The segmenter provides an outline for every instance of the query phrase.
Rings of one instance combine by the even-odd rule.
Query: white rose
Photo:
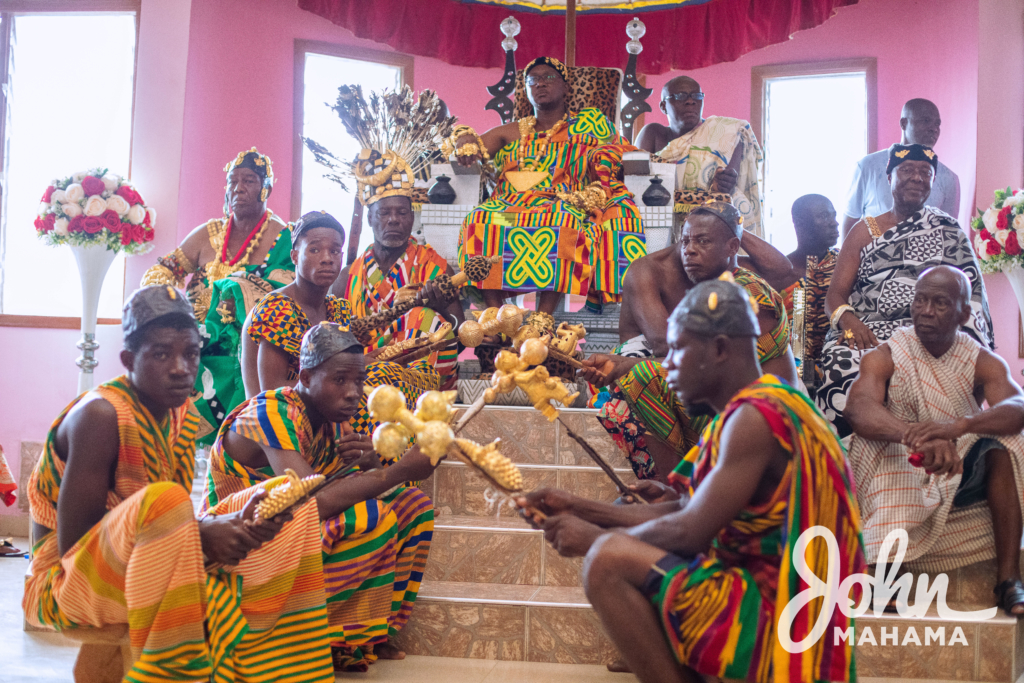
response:
[[[134,225],[139,225],[145,220],[146,212],[142,205],[136,204],[131,206],[127,214],[127,220]]]
[[[74,183],[79,183],[89,174],[86,170],[82,172],[79,172],[72,175],[72,179]]]
[[[125,199],[118,195],[111,195],[106,201],[106,208],[113,210],[122,218],[127,214],[131,207]]]
[[[982,260],[988,260],[986,245],[985,241],[981,237],[979,233],[974,239],[974,245],[977,256]]]
[[[38,216],[42,216],[50,211],[51,205],[45,202],[41,202],[38,207],[37,214]]]
[[[109,173],[101,177],[106,191],[112,193],[118,188],[121,182],[121,177],[114,174],[110,174]]]
[[[54,231],[59,235],[68,235],[68,225],[69,221],[64,218],[56,218],[54,225]]]
[[[150,222],[150,227],[155,229],[156,223],[156,217],[157,215],[155,209],[151,207],[147,208],[147,212],[149,216]]]
[[[996,231],[996,227],[998,215],[998,210],[993,208],[989,208],[982,214],[982,219],[984,226],[990,233],[994,233]]]
[[[82,214],[82,207],[77,203],[66,203],[61,205],[61,208],[63,212],[67,217],[72,218],[76,217]]]
[[[1012,227],[1019,232],[1024,231],[1024,214],[1014,216],[1012,223]]]
[[[1005,229],[1003,230],[997,230],[994,236],[999,245],[1005,247],[1006,239],[1008,238],[1010,231]]]
[[[84,206],[84,212],[86,216],[98,216],[104,212],[107,208],[106,201],[101,197],[97,195],[94,195],[89,197]]]
[[[73,183],[64,190],[67,202],[72,203],[76,203],[81,201],[84,199],[85,195],[84,191],[81,185],[77,183]]]
[[[51,204],[56,205],[65,203],[67,200],[65,191],[58,189],[53,192],[51,196]]]

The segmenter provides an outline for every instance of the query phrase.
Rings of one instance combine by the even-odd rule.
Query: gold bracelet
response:
[[[487,151],[486,146],[478,133],[471,126],[465,125],[459,125],[454,127],[451,134],[442,144],[441,149],[443,154],[448,158],[454,153],[459,156],[471,156],[475,154],[480,154],[484,161],[489,161],[490,157]],[[459,148],[458,139],[465,135],[471,135],[477,139],[475,143],[469,143]],[[475,144],[477,149],[473,152],[461,152],[466,149]]]
[[[853,312],[854,310],[853,306],[847,304],[843,304],[836,308],[833,312],[830,318],[830,325],[833,330],[838,332],[839,328],[838,323],[843,314],[848,311]]]
[[[454,153],[458,156],[473,156],[480,153],[480,147],[475,143],[466,143],[466,144],[456,149]]]

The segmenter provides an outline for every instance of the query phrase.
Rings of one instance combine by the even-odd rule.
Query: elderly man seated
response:
[[[718,414],[700,446],[692,450],[672,475],[673,490],[647,482],[645,489],[661,489],[661,498],[648,505],[616,505],[587,500],[559,490],[539,489],[517,500],[561,556],[585,556],[585,591],[611,639],[641,682],[698,683],[703,675],[755,681],[851,681],[855,676],[852,643],[833,638],[833,631],[851,626],[840,609],[824,616],[825,634],[799,655],[785,652],[781,634],[801,642],[818,622],[821,600],[795,611],[789,628],[779,609],[805,588],[797,546],[803,531],[819,525],[833,532],[839,548],[832,565],[837,582],[864,568],[857,511],[842,447],[808,397],[777,377],[762,374],[757,349],[759,322],[749,293],[735,284],[715,280],[694,286],[672,314],[669,328],[670,351],[665,363],[672,388],[686,404],[707,404]],[[824,539],[813,540],[804,567],[825,577]]]
[[[716,279],[726,272],[759,304],[758,317],[763,333],[757,341],[762,368],[796,384],[795,364],[789,345],[790,327],[781,296],[756,274],[739,265],[737,253],[741,242],[758,246],[764,263],[771,263],[774,270],[788,272],[792,267],[786,257],[741,228],[738,209],[729,204],[713,201],[694,210],[685,220],[681,243],[640,259],[627,274],[620,337],[641,333],[618,346],[619,355],[595,354],[583,362],[582,376],[594,383],[611,387],[597,417],[628,456],[638,479],[665,477],[696,442],[707,421],[706,415],[687,414],[667,385],[665,368],[652,356],[664,357],[668,349],[666,342],[668,311],[672,310],[695,283]]]
[[[955,219],[927,205],[939,158],[932,149],[918,144],[892,146],[887,169],[894,209],[878,216],[868,216],[857,223],[843,242],[826,298],[825,309],[830,317],[831,329],[822,352],[822,383],[814,396],[818,406],[833,424],[842,439],[852,432],[844,416],[847,394],[858,373],[861,354],[889,338],[895,330],[910,323],[910,309],[916,281],[926,269],[944,264],[963,270],[971,282],[970,306],[972,314],[963,322],[965,331],[987,347],[992,348],[992,327],[984,284],[970,240]]]
[[[971,318],[970,282],[962,272],[944,265],[927,271],[917,283],[911,308],[913,327],[900,328],[884,343],[863,357],[860,375],[851,388],[846,415],[855,432],[848,457],[854,472],[863,519],[865,549],[869,563],[887,561],[878,554],[886,535],[897,528],[909,532],[909,548],[905,559],[916,571],[941,572],[994,557],[998,560],[995,592],[999,606],[1014,616],[1024,614],[1024,595],[1019,566],[1024,485],[1024,392],[1011,380],[1006,363],[959,329]]]
[[[679,76],[669,81],[662,89],[660,109],[668,118],[668,126],[657,123],[646,124],[637,136],[636,145],[642,149],[657,154],[662,160],[680,165],[676,175],[676,212],[688,213],[692,208],[709,199],[729,201],[739,208],[747,229],[762,235],[762,212],[759,182],[759,167],[763,159],[760,147],[747,121],[723,116],[703,117],[704,93],[698,83],[688,76]],[[736,151],[741,156],[730,164]]]

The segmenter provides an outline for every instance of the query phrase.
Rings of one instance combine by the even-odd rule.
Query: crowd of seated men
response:
[[[501,256],[492,273],[473,287],[491,305],[517,292],[537,292],[537,315],[550,317],[561,294],[585,294],[592,310],[622,300],[619,348],[587,358],[579,375],[594,385],[599,420],[630,459],[645,506],[589,500],[550,487],[530,492],[517,502],[562,556],[583,556],[586,593],[627,666],[644,682],[724,679],[849,681],[855,678],[854,643],[826,637],[793,655],[781,643],[808,638],[823,606],[816,601],[791,614],[788,633],[781,633],[777,611],[806,588],[799,563],[825,577],[829,553],[800,551],[802,533],[824,526],[836,539],[837,580],[891,560],[880,552],[892,529],[908,532],[910,566],[934,572],[995,558],[995,602],[1009,614],[1024,614],[1019,565],[1024,475],[1024,395],[992,348],[992,326],[982,279],[966,232],[931,199],[939,186],[944,206],[959,194],[933,149],[939,114],[927,101],[910,100],[904,110],[902,142],[858,165],[841,248],[837,212],[825,196],[804,195],[791,207],[798,248],[786,257],[749,230],[761,221],[757,166],[762,154],[745,121],[702,115],[704,94],[691,78],[674,79],[661,94],[669,124],[641,130],[637,145],[688,169],[676,183],[684,216],[677,244],[647,255],[638,208],[618,176],[622,152],[631,149],[599,110],[567,111],[567,71],[559,61],[541,57],[524,69],[534,116],[483,133],[463,129],[454,141],[462,164],[490,158],[502,176],[492,196],[465,219],[458,256]],[[436,468],[414,445],[399,461],[384,468],[372,446],[366,388],[397,385],[411,404],[426,390],[453,386],[457,342],[409,363],[376,361],[381,346],[459,325],[464,311],[431,281],[450,268],[435,251],[412,240],[412,172],[388,150],[362,150],[356,176],[375,239],[357,261],[342,269],[345,230],[330,214],[314,211],[287,225],[265,207],[274,182],[271,161],[252,148],[227,165],[226,217],[201,225],[151,270],[123,308],[124,374],[75,399],[55,421],[27,490],[33,520],[33,557],[23,605],[30,623],[58,630],[128,624],[134,680],[330,681],[337,670],[364,671],[377,658],[401,658],[392,640],[410,618],[429,551],[434,515],[431,500],[413,484]],[[286,472],[329,475],[354,467],[299,508],[265,519],[255,508]],[[387,308],[411,285],[420,304],[366,341],[348,331],[353,320]],[[210,445],[210,464],[198,517],[189,498],[197,445]],[[804,346],[799,371],[791,346],[794,291],[803,289]],[[851,618],[835,609],[826,625],[846,630]]]

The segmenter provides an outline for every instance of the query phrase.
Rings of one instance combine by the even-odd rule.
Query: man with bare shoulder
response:
[[[637,137],[635,146],[657,155],[664,161],[679,165],[676,175],[676,213],[686,213],[709,199],[729,201],[739,209],[747,229],[757,234],[763,234],[760,182],[760,165],[764,157],[749,123],[744,120],[721,116],[702,117],[705,94],[694,78],[679,76],[667,82],[662,90],[660,108],[668,119],[668,126],[657,123],[646,124]]]
[[[762,375],[756,341],[761,329],[749,293],[732,283],[714,280],[695,285],[673,312],[669,325],[668,381],[683,403],[709,405],[716,414],[699,448],[694,448],[671,475],[671,487],[648,482],[642,489],[656,492],[647,505],[617,505],[587,500],[560,490],[544,488],[516,500],[561,556],[584,557],[584,586],[607,634],[641,683],[700,683],[704,676],[752,681],[851,681],[855,679],[853,644],[831,637],[837,628],[844,631],[853,625],[840,609],[822,615],[822,601],[814,600],[790,612],[777,612],[807,588],[803,576],[833,577],[837,584],[865,567],[852,484],[842,447],[808,397],[773,375]],[[783,635],[798,643],[809,637],[821,614],[825,634],[797,655],[785,650]],[[835,553],[825,552],[825,539],[808,540],[805,532],[823,527],[834,535]]]
[[[30,578],[26,581],[23,605],[28,622],[50,630],[121,627],[130,637],[132,662],[124,680],[179,681],[211,680],[332,682],[317,506],[313,501],[267,520],[256,513],[256,505],[265,495],[262,486],[241,487],[197,519],[190,498],[195,466],[195,436],[198,423],[190,397],[199,362],[200,337],[190,304],[171,285],[159,285],[137,290],[126,303],[122,317],[124,347],[120,356],[127,373],[77,397],[54,422],[28,487],[35,542]],[[287,664],[270,672],[250,664],[274,657]]]
[[[1024,615],[1024,593],[1019,564],[1024,484],[1024,393],[1010,377],[1007,363],[960,329],[971,316],[971,282],[961,270],[945,265],[931,268],[917,281],[910,309],[914,327],[900,327],[886,341],[864,355],[848,397],[846,416],[854,431],[849,453],[863,516],[865,549],[869,563],[888,561],[879,555],[885,536],[897,529],[910,534],[905,560],[912,569],[933,574],[995,558],[997,565],[996,603],[1011,616]]]
[[[608,397],[600,407],[598,418],[617,444],[626,452],[638,479],[664,478],[695,443],[707,422],[707,416],[686,411],[666,383],[667,374],[658,358],[666,355],[667,317],[693,284],[727,276],[746,289],[759,308],[758,318],[764,334],[758,339],[759,358],[765,371],[774,373],[795,386],[797,382],[795,363],[789,345],[790,328],[782,297],[755,273],[739,265],[739,243],[758,239],[743,230],[736,207],[717,201],[697,208],[686,218],[680,244],[652,255],[639,267],[627,274],[627,292],[620,338],[638,329],[642,336],[627,339],[619,348],[622,355],[594,354],[583,362],[582,376],[595,385],[609,387]],[[787,273],[792,268],[785,256],[760,241],[777,255],[769,260]],[[637,350],[646,344],[650,348],[646,358]]]

